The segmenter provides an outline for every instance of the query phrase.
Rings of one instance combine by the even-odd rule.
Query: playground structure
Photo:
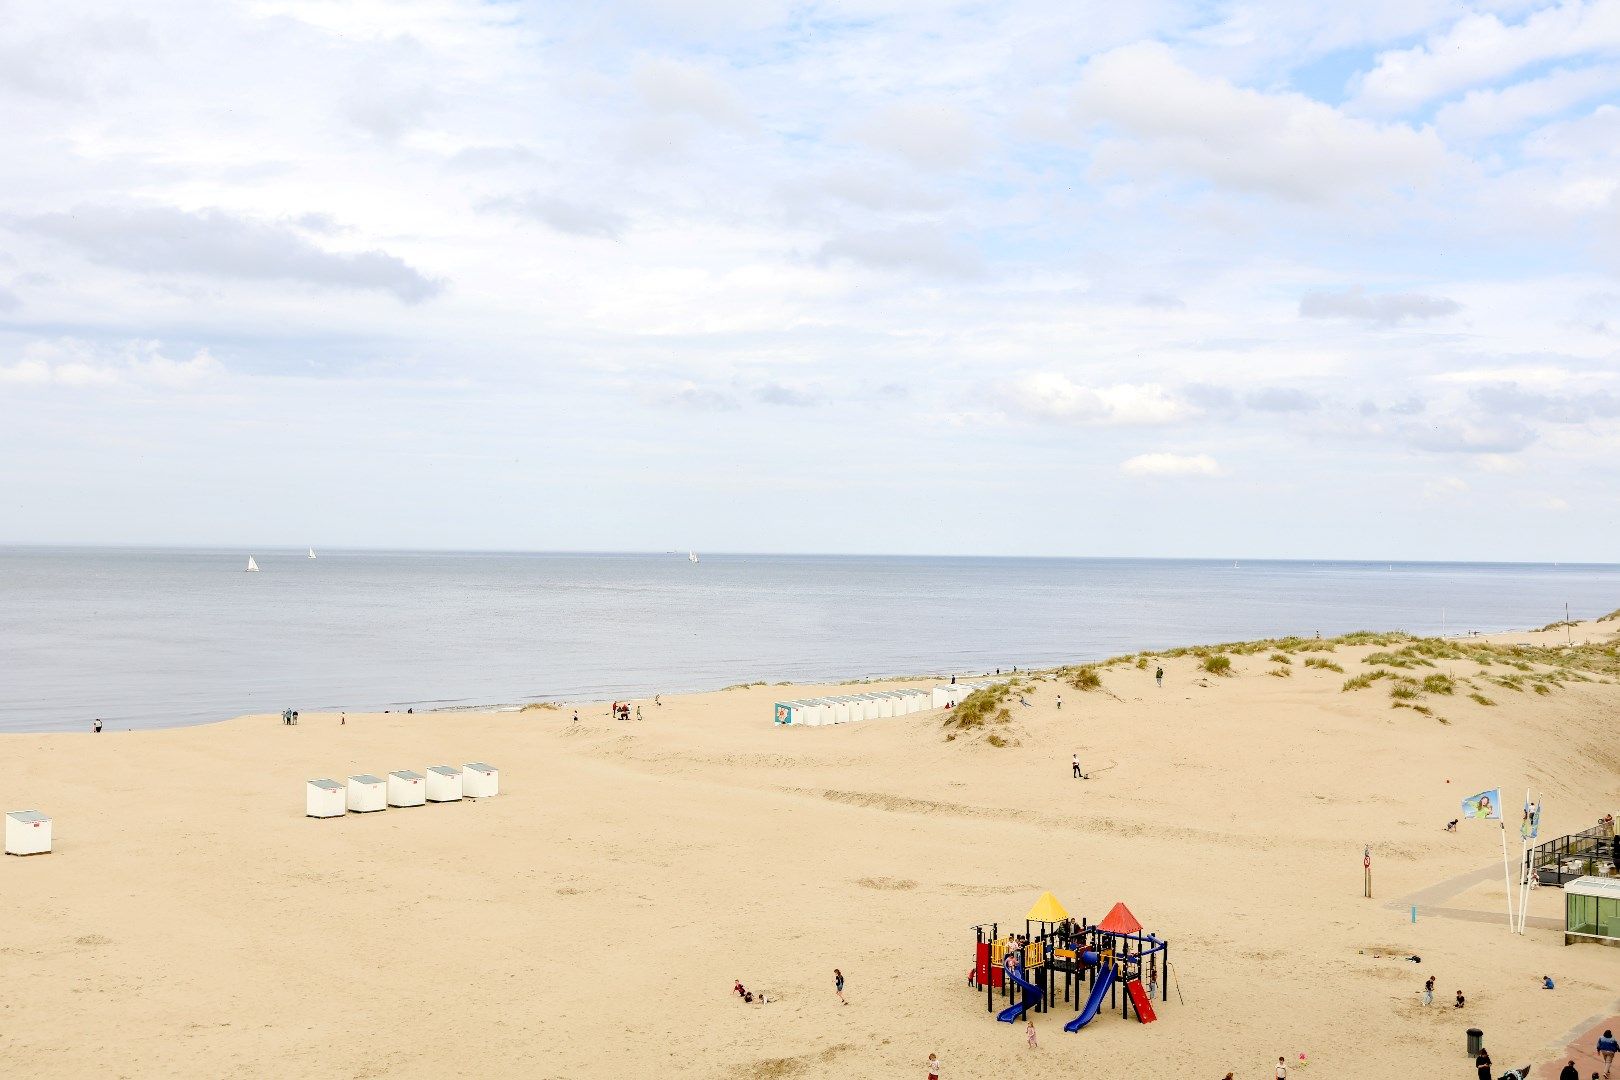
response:
[[[997,1020],[1011,1024],[1030,1012],[1045,1012],[1056,1004],[1060,976],[1063,1001],[1074,1001],[1078,1014],[1063,1027],[1066,1032],[1076,1032],[1096,1019],[1107,996],[1109,1009],[1119,1008],[1124,1019],[1134,1013],[1141,1024],[1156,1020],[1152,999],[1156,992],[1167,1003],[1169,978],[1168,941],[1146,932],[1124,904],[1118,902],[1101,921],[1092,925],[1083,917],[1077,924],[1050,891],[1044,892],[1026,916],[1025,933],[1001,935],[997,923],[976,925],[975,962],[969,985],[985,992],[987,1012],[997,1012]],[[1007,1004],[997,1011],[996,996],[998,989]]]

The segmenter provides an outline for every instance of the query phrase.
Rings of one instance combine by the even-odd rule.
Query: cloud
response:
[[[872,147],[898,156],[922,169],[945,170],[961,168],[970,164],[981,155],[984,140],[969,115],[950,105],[932,103],[907,103],[892,105],[880,110],[855,129],[856,136]]]
[[[1531,428],[1511,420],[1488,422],[1465,419],[1448,419],[1421,426],[1413,425],[1403,429],[1409,443],[1416,448],[1431,452],[1499,455],[1513,453],[1524,449],[1536,441],[1536,433]]]
[[[479,209],[517,215],[542,223],[560,232],[572,235],[610,239],[618,239],[627,225],[624,216],[609,209],[530,191],[526,193],[487,199],[479,204]]]
[[[633,75],[634,85],[648,108],[659,113],[696,116],[713,124],[742,131],[753,131],[758,124],[730,87],[712,73],[696,65],[665,58],[647,58],[638,63]]]
[[[740,408],[739,402],[731,394],[701,386],[692,382],[686,382],[660,396],[660,402],[696,412],[725,412],[734,411]]]
[[[1470,392],[1471,400],[1487,414],[1533,418],[1561,424],[1579,424],[1593,421],[1620,418],[1620,396],[1607,390],[1589,391],[1576,395],[1556,395],[1525,389],[1514,382],[1478,387]]]
[[[1209,455],[1183,455],[1163,452],[1138,455],[1123,462],[1119,469],[1127,475],[1138,477],[1213,477],[1221,475],[1223,471],[1217,461]]]
[[[1620,48],[1620,11],[1612,0],[1568,0],[1533,13],[1520,24],[1506,25],[1493,13],[1467,15],[1423,44],[1380,54],[1374,67],[1360,79],[1354,102],[1358,110],[1397,115],[1471,87],[1493,82],[1526,66]]]
[[[1341,318],[1391,326],[1407,321],[1439,318],[1461,311],[1461,305],[1447,298],[1413,294],[1367,294],[1359,287],[1339,292],[1308,293],[1299,302],[1299,315],[1310,318]]]
[[[778,383],[768,383],[755,389],[754,396],[760,402],[772,405],[794,407],[810,407],[819,403],[818,399],[810,393]]]
[[[69,213],[49,213],[21,219],[20,228],[74,247],[93,261],[143,273],[174,273],[227,277],[242,280],[280,280],[321,288],[340,288],[384,291],[412,305],[437,295],[444,288],[393,255],[374,250],[356,253],[329,252],[311,243],[292,228],[236,217],[219,210],[190,212],[170,207],[81,206]]]
[[[1448,476],[1433,479],[1425,483],[1422,489],[1422,495],[1429,500],[1455,498],[1465,494],[1470,490],[1469,484],[1459,478]]]
[[[1160,425],[1176,423],[1198,415],[1189,403],[1155,384],[1118,384],[1090,387],[1076,383],[1062,373],[1046,372],[1029,374],[1013,382],[1006,392],[1009,403],[1018,410],[1041,418],[1085,424],[1110,425]]]
[[[1552,512],[1564,512],[1570,510],[1570,504],[1563,498],[1552,495],[1548,495],[1535,500],[1534,504],[1536,508]]]
[[[1145,173],[1168,171],[1195,174],[1225,186],[1302,202],[1320,202],[1350,193],[1420,186],[1435,177],[1445,162],[1445,150],[1433,130],[1377,124],[1347,116],[1332,107],[1297,93],[1265,93],[1196,74],[1181,65],[1164,45],[1145,43],[1122,47],[1092,58],[1083,69],[1073,99],[1073,115],[1087,127],[1103,125],[1129,137],[1099,142],[1093,160],[1102,171]]]
[[[1556,70],[1543,77],[1496,89],[1474,90],[1459,101],[1444,105],[1435,116],[1436,127],[1447,139],[1479,139],[1519,130],[1534,121],[1553,116],[1588,99],[1620,89],[1620,70],[1612,67],[1592,67],[1572,70]]]
[[[1277,413],[1304,412],[1314,411],[1320,407],[1320,401],[1313,395],[1305,391],[1293,388],[1272,387],[1251,394],[1245,399],[1248,407],[1257,411]]]
[[[21,306],[21,301],[16,293],[0,285],[0,313],[8,312],[15,310]]]
[[[10,364],[0,364],[0,385],[25,386],[56,386],[79,389],[131,386],[179,391],[193,389],[222,376],[226,369],[205,349],[199,350],[186,360],[170,359],[156,341],[130,342],[118,347],[99,347],[68,338],[60,341],[34,343],[26,349],[22,358]]]
[[[884,270],[914,270],[945,277],[970,277],[980,273],[982,266],[977,253],[956,242],[937,227],[919,225],[888,230],[847,233],[825,241],[818,252],[818,260],[824,263],[847,260]]]

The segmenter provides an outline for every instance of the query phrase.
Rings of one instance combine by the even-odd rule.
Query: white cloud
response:
[[[1085,424],[1112,425],[1162,425],[1176,423],[1196,415],[1196,410],[1186,401],[1156,384],[1112,384],[1096,386],[1083,385],[1058,372],[1042,372],[1027,375],[1014,381],[1006,391],[1010,404],[1019,411],[1042,418]]]
[[[1213,477],[1222,475],[1223,470],[1214,458],[1206,454],[1188,455],[1161,452],[1138,455],[1123,462],[1119,469],[1126,475],[1137,477]]]
[[[983,138],[969,116],[959,108],[939,103],[906,103],[889,106],[881,110],[856,129],[857,136],[873,147],[897,155],[922,169],[943,170],[959,168],[970,164],[978,158],[983,148]]]
[[[1100,143],[1094,160],[1105,170],[1131,172],[1173,171],[1205,177],[1219,184],[1300,201],[1319,201],[1350,193],[1419,187],[1435,178],[1445,163],[1444,148],[1432,130],[1377,124],[1347,116],[1332,107],[1297,93],[1265,93],[1200,75],[1181,65],[1169,49],[1160,44],[1138,44],[1117,49],[1089,60],[1081,75],[1074,98],[1074,114],[1085,126],[1105,125],[1129,137]]]
[[[1460,100],[1446,105],[1436,114],[1436,127],[1446,139],[1479,139],[1520,130],[1532,122],[1555,115],[1586,100],[1620,89],[1620,68],[1605,66],[1552,72],[1545,76],[1501,88],[1471,91]]]
[[[1361,79],[1355,103],[1359,108],[1373,112],[1398,115],[1473,86],[1489,83],[1536,63],[1586,55],[1620,48],[1620,6],[1612,0],[1569,0],[1533,13],[1520,24],[1506,24],[1494,13],[1467,15],[1423,44],[1379,55],[1376,66]]]
[[[1548,495],[1535,500],[1534,504],[1536,508],[1552,512],[1564,512],[1570,510],[1570,504],[1563,497]]]
[[[72,339],[32,344],[20,359],[10,364],[0,364],[0,385],[27,386],[58,386],[73,389],[85,389],[130,386],[176,391],[191,390],[221,378],[226,369],[204,348],[185,360],[175,360],[164,354],[158,341],[132,342],[116,348],[99,347]]]
[[[634,70],[634,84],[647,106],[656,112],[693,115],[718,125],[745,131],[754,130],[757,122],[748,112],[735,92],[715,74],[695,64],[664,58],[646,58]]]
[[[1369,295],[1358,287],[1340,292],[1323,292],[1306,294],[1299,303],[1299,315],[1311,318],[1341,318],[1390,326],[1407,321],[1432,319],[1454,314],[1461,310],[1461,305],[1448,298],[1414,294],[1379,294]]]
[[[1470,488],[1469,484],[1460,478],[1452,476],[1445,476],[1433,479],[1425,483],[1422,490],[1424,498],[1433,500],[1438,499],[1450,499],[1459,497],[1469,492]]]

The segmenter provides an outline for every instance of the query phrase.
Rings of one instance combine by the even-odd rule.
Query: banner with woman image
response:
[[[1476,820],[1501,820],[1502,814],[1501,810],[1502,802],[1499,789],[1491,789],[1461,800],[1462,818]]]

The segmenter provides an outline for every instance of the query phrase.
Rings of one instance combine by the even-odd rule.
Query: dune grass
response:
[[[1233,675],[1232,665],[1230,657],[1222,654],[1211,654],[1204,656],[1199,666],[1204,671],[1217,676],[1228,677]]]
[[[1344,669],[1339,664],[1321,657],[1308,657],[1303,661],[1306,667],[1344,674]]]

